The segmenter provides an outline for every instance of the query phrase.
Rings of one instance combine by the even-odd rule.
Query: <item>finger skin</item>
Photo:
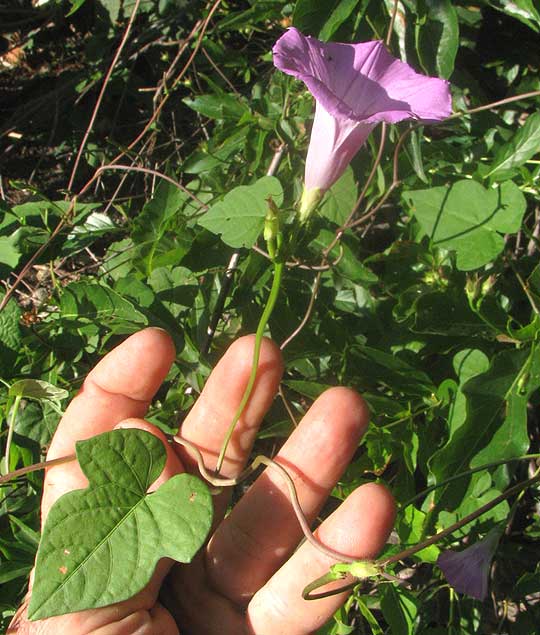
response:
[[[203,456],[207,469],[214,469],[227,430],[242,399],[251,372],[255,335],[250,335],[238,339],[232,344],[213,370],[199,398],[181,427],[181,435],[199,447]],[[227,449],[226,456],[221,474],[228,477],[235,477],[241,472],[250,453],[258,428],[278,389],[283,370],[283,363],[280,350],[271,340],[264,338],[262,342],[256,380],[250,398],[237,424]],[[186,467],[194,462],[184,448],[179,447],[178,451]]]
[[[210,542],[207,551],[207,570],[213,586],[238,605],[245,605],[257,590],[270,578],[297,546],[302,537],[302,531],[291,503],[287,484],[281,475],[269,466],[218,528]],[[293,477],[301,507],[309,522],[314,520],[332,489],[349,463],[368,424],[369,414],[366,404],[355,391],[345,388],[332,388],[319,397],[275,458]]]
[[[120,621],[105,626],[93,632],[92,635],[179,635],[178,627],[169,612],[164,609],[161,605],[157,604],[151,610],[140,610],[132,613]]]
[[[245,616],[228,600],[212,590],[208,583],[204,565],[204,555],[200,552],[189,566],[175,565],[166,580],[160,598],[173,615],[180,626],[182,635],[245,635]]]
[[[250,635],[307,635],[314,632],[326,622],[346,599],[348,593],[312,601],[302,600],[302,590],[313,580],[325,574],[335,561],[318,551],[310,543],[304,543],[286,563],[255,595],[248,606],[247,615]],[[392,496],[382,485],[368,484],[356,489],[337,510],[323,523],[316,533],[323,544],[355,558],[374,558],[383,547],[392,528],[395,518],[395,504]],[[334,584],[341,587],[343,581]]]
[[[78,395],[72,400],[63,417],[54,436],[47,458],[52,459],[74,452],[76,441],[90,437],[113,428],[115,424],[127,418],[144,416],[151,400],[165,378],[175,357],[174,345],[169,335],[160,328],[148,328],[136,333],[125,340],[103,358],[99,362],[88,375]]]
[[[28,603],[24,603],[19,609],[5,635],[159,635],[180,635],[173,616],[160,605],[155,603],[155,599],[145,598],[140,594],[130,600],[116,605],[82,612],[59,616],[45,620],[31,622],[26,619]]]
[[[51,459],[70,455],[75,451],[75,442],[110,430],[124,419],[144,417],[151,400],[165,378],[175,357],[174,345],[166,332],[156,328],[148,328],[131,336],[105,356],[88,375],[79,394],[73,399],[62,418],[51,444],[47,457]],[[45,479],[42,512],[43,519],[54,501],[63,493],[86,486],[87,481],[76,462],[48,468]]]

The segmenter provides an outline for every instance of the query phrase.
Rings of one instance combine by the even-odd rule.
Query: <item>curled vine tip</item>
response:
[[[306,586],[302,594],[303,599],[308,600],[315,600],[333,596],[350,590],[356,586],[365,579],[378,577],[384,575],[382,565],[376,561],[370,560],[359,560],[349,563],[338,563],[332,566],[326,574],[318,578]],[[352,576],[353,580],[343,585],[326,591],[314,592],[332,582],[345,579]]]

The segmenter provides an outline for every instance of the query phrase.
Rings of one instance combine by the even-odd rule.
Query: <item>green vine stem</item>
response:
[[[335,572],[331,569],[327,573],[313,581],[304,588],[302,592],[302,598],[305,600],[314,600],[321,599],[354,589],[359,584],[358,579],[343,585],[338,588],[320,592],[313,593],[318,589],[330,583],[347,577],[347,573],[343,572]]]
[[[236,478],[224,478],[210,472],[205,466],[203,457],[198,447],[177,434],[173,439],[194,454],[201,476],[209,483],[217,487],[235,486],[251,476],[262,464],[277,471],[287,483],[292,506],[306,540],[320,552],[339,562],[327,573],[306,586],[302,594],[304,599],[311,600],[338,594],[351,589],[364,578],[379,575],[387,580],[400,582],[400,580],[384,571],[387,566],[409,557],[446,537],[474,520],[516,493],[520,493],[532,485],[540,481],[540,469],[534,476],[511,487],[501,494],[475,511],[424,541],[383,560],[359,560],[328,547],[320,542],[312,531],[301,507],[293,479],[282,465],[263,455],[257,456],[249,466]],[[17,470],[0,478],[0,484],[16,476],[47,467],[76,460],[75,454]],[[356,579],[352,582],[333,590],[314,594],[313,591],[333,581],[345,578],[349,571]],[[487,466],[501,465],[508,462],[536,457],[538,455],[525,455],[522,457],[499,461]],[[466,476],[470,471],[457,476]]]
[[[22,397],[21,395],[17,395],[14,400],[10,419],[9,417],[8,432],[6,443],[4,458],[4,464],[6,473],[9,473],[10,465],[10,453],[11,447],[14,431],[15,422],[21,401]]]
[[[351,562],[350,556],[343,558],[342,562],[351,563],[353,567],[332,567],[329,572],[306,586],[302,594],[304,599],[313,600],[338,594],[351,589],[364,579],[378,575],[388,579],[396,580],[396,578],[385,573],[383,569],[390,565],[407,558],[441,540],[455,531],[463,527],[490,510],[508,498],[525,490],[532,485],[540,481],[540,469],[534,476],[515,485],[476,510],[450,526],[427,539],[386,559],[369,561],[361,560]],[[349,571],[356,580],[338,588],[316,594],[312,592],[330,582],[346,577]],[[357,563],[364,567],[374,565],[373,571],[359,575],[354,575],[354,567]]]
[[[227,430],[224,438],[218,458],[215,470],[216,476],[218,476],[223,464],[227,448],[237,423],[242,415],[251,395],[255,382],[257,373],[262,341],[265,329],[275,306],[280,289],[284,265],[283,261],[277,259],[274,263],[274,273],[272,285],[267,303],[260,318],[256,332],[254,349],[251,370],[248,382],[241,401]]]
[[[328,597],[351,590],[359,584],[359,581],[372,577],[380,576],[389,582],[394,582],[409,589],[412,587],[403,580],[384,571],[383,567],[379,562],[372,560],[357,560],[351,564],[337,564],[332,566],[329,572],[313,581],[305,587],[302,593],[303,599],[308,600],[322,599]],[[352,576],[352,581],[335,589],[314,593],[314,591],[331,582],[343,579]]]
[[[511,487],[504,492],[465,517],[429,538],[381,562],[384,567],[406,558],[428,547],[449,535],[455,531],[466,525],[493,508],[511,496],[526,489],[540,480],[540,473],[534,474],[534,476]]]
[[[201,476],[211,484],[217,487],[228,486],[233,486],[238,484],[246,479],[263,464],[278,472],[286,482],[289,492],[292,506],[303,533],[307,541],[311,543],[316,549],[332,559],[354,563],[355,559],[348,556],[322,544],[317,538],[311,530],[300,503],[294,482],[290,475],[284,467],[275,461],[263,455],[257,455],[252,462],[237,478],[227,479],[210,474],[204,464],[204,460],[200,451],[195,445],[178,435],[173,437],[175,441],[194,453]]]
[[[426,496],[435,490],[459,479],[486,469],[494,468],[503,465],[513,462],[540,458],[540,454],[527,454],[508,459],[503,459],[478,466],[462,472],[460,472],[424,489],[408,500],[400,506],[401,510],[406,508],[417,500]]]

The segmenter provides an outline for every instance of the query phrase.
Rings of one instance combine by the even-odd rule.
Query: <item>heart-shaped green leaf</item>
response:
[[[267,198],[272,197],[274,202],[279,206],[283,200],[283,191],[280,183],[276,177],[265,176],[248,186],[239,186],[233,189],[220,201],[214,205],[198,220],[198,224],[212,232],[221,235],[221,239],[228,245],[237,248],[242,247],[251,248],[264,228],[264,220],[268,209]]]
[[[89,481],[88,489],[69,492],[60,498],[50,510],[43,532],[36,564],[35,578],[29,610],[29,618],[33,620],[112,604],[132,597],[147,585],[160,557],[169,557],[179,562],[189,562],[204,542],[211,526],[213,511],[212,501],[206,484],[196,477],[186,474],[175,475],[151,495],[146,492],[163,470],[166,458],[165,448],[160,440],[148,432],[132,429],[108,432],[77,444],[77,456],[82,469]]]
[[[460,180],[448,187],[441,187],[405,192],[403,195],[420,226],[422,234],[428,236],[433,244],[456,252],[457,268],[464,271],[476,269],[490,262],[500,254],[504,246],[504,234],[518,232],[526,209],[526,200],[519,188],[510,180],[494,189],[485,189],[481,184],[471,180]]]

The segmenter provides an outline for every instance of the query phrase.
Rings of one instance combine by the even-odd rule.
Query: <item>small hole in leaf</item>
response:
[[[194,502],[194,499],[195,501],[197,495],[196,492],[192,492],[189,498],[189,502]]]
[[[66,566],[62,566],[60,567],[59,568],[59,572],[64,575],[66,574],[68,570]]]

